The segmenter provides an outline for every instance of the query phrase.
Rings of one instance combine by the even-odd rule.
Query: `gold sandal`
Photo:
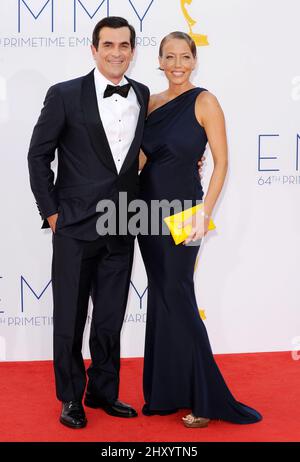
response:
[[[207,427],[210,420],[211,419],[200,417],[196,417],[192,414],[188,414],[188,415],[182,418],[183,422],[184,425],[188,428],[200,428]]]

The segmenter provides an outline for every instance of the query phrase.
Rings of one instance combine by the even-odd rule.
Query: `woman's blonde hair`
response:
[[[194,58],[196,58],[197,54],[197,50],[196,45],[194,41],[187,33],[179,31],[174,31],[165,36],[162,40],[160,44],[159,51],[159,56],[162,57],[163,53],[163,48],[166,42],[171,39],[179,39],[183,40],[187,43]]]

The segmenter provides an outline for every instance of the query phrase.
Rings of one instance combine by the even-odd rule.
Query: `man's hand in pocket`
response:
[[[52,215],[47,218],[48,222],[53,233],[55,233],[56,228],[56,224],[58,217],[58,213]]]

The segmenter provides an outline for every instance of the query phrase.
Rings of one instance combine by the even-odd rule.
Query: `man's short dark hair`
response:
[[[99,21],[96,25],[93,32],[92,40],[93,46],[97,49],[98,49],[99,41],[99,36],[101,29],[105,27],[117,29],[117,28],[128,27],[130,31],[130,43],[132,51],[135,47],[135,45],[136,33],[134,27],[129,24],[127,20],[121,17],[113,16],[109,16],[111,17],[106,17]]]

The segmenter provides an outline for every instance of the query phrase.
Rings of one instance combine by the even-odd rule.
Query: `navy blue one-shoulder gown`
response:
[[[145,404],[142,412],[147,415],[168,413],[183,408],[191,409],[195,416],[224,420],[240,424],[255,423],[263,418],[256,410],[240,402],[236,401],[226,384],[214,359],[206,329],[198,311],[194,290],[194,267],[199,247],[195,246],[175,245],[170,235],[139,235],[139,243],[148,278],[148,299],[143,381]],[[205,89],[196,87],[187,91],[155,110],[148,116],[145,127],[142,148],[147,157],[147,162],[140,176],[140,197],[150,205],[150,201],[156,199],[201,201],[204,195],[199,177],[197,162],[204,152],[207,142],[207,137],[204,129],[198,122],[195,115],[195,103],[197,95]]]

